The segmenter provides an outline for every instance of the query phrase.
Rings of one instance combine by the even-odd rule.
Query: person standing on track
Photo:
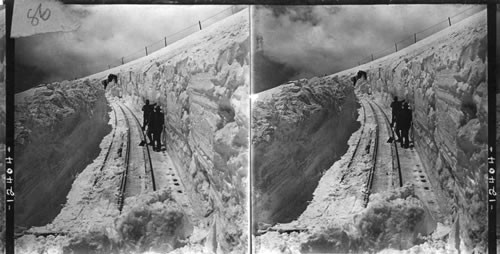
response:
[[[158,152],[161,151],[161,145],[162,147],[161,140],[161,135],[163,130],[164,124],[164,116],[162,111],[161,110],[160,106],[156,106],[155,110],[151,118],[152,126],[151,124],[152,129],[153,139],[153,150]]]
[[[405,101],[402,108],[399,112],[399,114],[397,118],[397,126],[400,126],[402,139],[402,148],[409,148],[409,142],[410,144],[409,137],[409,131],[411,127],[412,123],[412,112],[410,108],[409,110],[409,104]]]
[[[154,106],[157,104],[149,104],[149,100],[147,100],[146,99],[145,104],[142,108],[143,114],[143,123],[142,130],[144,131],[146,127],[147,126],[148,126],[147,135],[149,139],[149,145],[152,145],[153,143],[152,136],[151,122],[152,114],[153,116]],[[141,141],[140,146],[144,146],[143,145],[148,142],[145,140],[146,141]]]
[[[391,127],[394,127],[395,124],[396,126],[395,130],[397,138],[396,142],[401,140],[401,136],[400,129],[397,123],[397,118],[402,106],[402,101],[398,101],[398,97],[394,95],[394,99],[390,106],[392,110],[392,118]]]
[[[143,114],[143,123],[142,130],[144,131],[150,120],[150,116],[152,115],[154,108],[154,107],[156,104],[157,103],[150,105],[150,103],[148,99],[147,101],[146,99],[145,104],[142,108]]]

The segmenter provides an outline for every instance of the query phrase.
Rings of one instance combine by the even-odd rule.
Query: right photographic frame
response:
[[[437,5],[417,5],[251,6],[252,58],[251,129],[251,206],[252,248],[254,253],[342,253],[407,251],[411,253],[451,252],[468,253],[486,253],[488,246],[487,172],[488,162],[488,38],[486,5],[441,4]]]

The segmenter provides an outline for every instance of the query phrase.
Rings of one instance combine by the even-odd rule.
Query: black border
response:
[[[205,5],[209,4],[226,5],[305,5],[351,5],[384,4],[480,4],[495,3],[495,0],[238,0],[163,0],[59,0],[66,4],[190,4]]]
[[[250,77],[249,81],[250,81],[248,92],[249,100],[248,111],[249,109],[248,134],[248,145],[249,143],[248,152],[248,188],[248,211],[248,235],[247,239],[248,243],[248,254],[254,254],[253,245],[254,238],[253,213],[253,181],[253,177],[251,165],[252,165],[252,153],[253,155],[252,146],[251,124],[252,120],[252,98],[251,100],[253,77],[253,67],[254,61],[252,51],[253,53],[254,47],[253,32],[252,17],[254,10],[254,6],[250,5],[248,9],[249,15],[249,36],[250,46],[249,44],[250,52],[249,51],[250,60],[249,73]]]
[[[5,84],[6,94],[6,103],[5,107],[6,111],[6,134],[6,158],[14,158],[14,114],[15,110],[14,105],[14,82],[15,84],[14,73],[15,44],[14,39],[10,39],[13,9],[13,0],[6,0],[5,3],[6,10],[5,17],[6,31],[6,76]],[[5,241],[5,253],[9,254],[14,253],[14,206],[15,202],[7,202],[10,198],[6,193],[5,199],[6,205],[5,216],[6,220]],[[11,184],[5,183],[5,190],[12,185],[13,190],[15,181],[14,176],[14,170],[13,173],[9,175],[14,179]],[[10,168],[14,169],[13,162]],[[4,164],[6,170],[8,166]]]
[[[496,190],[496,164],[495,160],[496,150],[496,71],[496,12],[497,4],[488,4],[487,9],[487,21],[488,43],[488,122],[488,179],[488,247],[488,253],[496,253]]]

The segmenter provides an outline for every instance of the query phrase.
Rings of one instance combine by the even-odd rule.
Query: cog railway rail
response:
[[[156,189],[156,184],[149,148],[146,142],[146,137],[142,130],[139,120],[131,110],[126,105],[118,105],[125,116],[127,127],[127,142],[125,154],[125,169],[122,174],[117,203],[121,213],[124,204],[125,198],[139,194],[144,190],[151,188],[154,192]],[[132,135],[134,139],[138,138],[142,144],[145,144],[143,149],[139,148],[132,144]],[[141,161],[139,158],[135,158],[139,153],[143,153],[143,171],[141,171],[141,166],[136,162]],[[132,125],[131,121],[135,123],[136,129],[136,133],[132,133]],[[132,160],[131,157],[135,157]],[[146,181],[143,181],[144,177]]]
[[[393,141],[393,146],[388,146],[379,140],[387,136],[395,140],[394,133],[390,125],[390,121],[386,114],[377,103],[363,99],[369,106],[374,115],[375,123],[375,133],[373,143],[372,162],[372,166],[370,169],[366,186],[366,190],[364,194],[364,201],[363,206],[366,207],[369,202],[369,198],[370,194],[389,189],[393,187],[395,182],[392,176],[396,173],[398,176],[397,181],[400,187],[403,186],[403,182],[400,161],[397,146],[397,142]],[[385,164],[384,158],[388,156],[392,157],[390,169]],[[380,129],[382,125],[384,121],[387,130]]]
[[[393,168],[395,167],[395,163],[396,163],[399,180],[399,187],[403,187],[403,181],[401,169],[401,165],[397,146],[396,138],[394,133],[390,125],[390,123],[389,119],[387,115],[383,110],[381,106],[377,103],[373,103],[380,109],[385,119],[386,125],[393,141],[393,146],[392,150],[395,155],[396,156],[392,156],[393,160]]]

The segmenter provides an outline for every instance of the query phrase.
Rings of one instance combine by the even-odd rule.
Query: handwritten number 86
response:
[[[42,13],[42,4],[40,3],[37,8],[34,12],[35,13],[31,14],[32,10],[31,7],[28,11],[27,14],[27,18],[32,20],[31,21],[32,26],[37,26],[39,23],[39,17],[38,19],[37,14],[41,19],[45,21],[49,19],[51,14],[51,12],[49,8],[45,9]]]

